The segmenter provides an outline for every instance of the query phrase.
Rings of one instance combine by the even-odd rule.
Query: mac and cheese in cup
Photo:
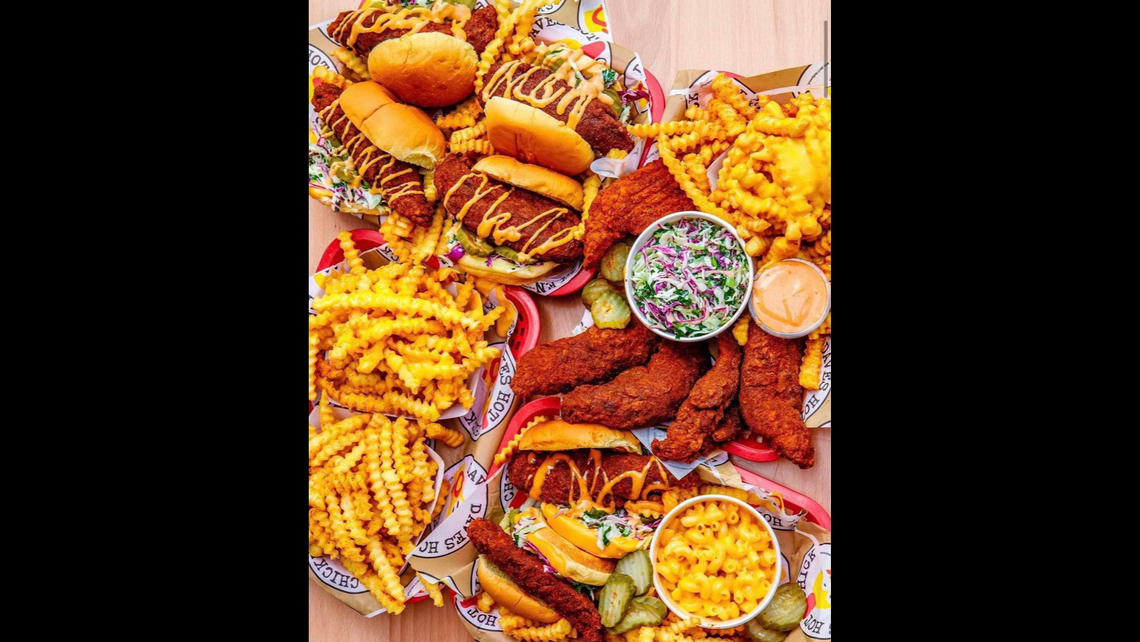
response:
[[[732,497],[717,495],[700,495],[679,504],[664,517],[651,542],[650,555],[654,565],[654,584],[657,595],[675,615],[682,619],[698,617],[703,628],[728,629],[746,623],[764,609],[775,594],[781,575],[781,555],[778,540],[765,519],[747,503]]]

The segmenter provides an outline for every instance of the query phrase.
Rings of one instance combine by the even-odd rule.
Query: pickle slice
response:
[[[616,89],[611,87],[605,89],[602,93],[612,98],[613,102],[610,107],[614,112],[615,116],[620,116],[623,104],[621,99]]]
[[[591,306],[591,314],[595,324],[600,328],[613,329],[622,329],[628,326],[631,315],[631,311],[625,299],[616,291],[601,293]]]
[[[761,625],[756,618],[747,623],[746,630],[748,637],[754,642],[782,642],[788,635],[788,633],[768,630]]]
[[[502,246],[495,246],[493,251],[503,257],[520,264],[532,264],[536,261],[529,256],[526,261],[519,261],[519,253],[510,248]]]
[[[466,253],[483,257],[488,256],[493,252],[495,248],[461,226],[456,231],[456,238]]]
[[[627,613],[617,625],[609,629],[612,634],[619,635],[642,626],[654,626],[664,621],[668,611],[664,603],[656,598],[648,597],[640,597],[632,600]]]
[[[775,631],[786,632],[793,630],[803,617],[807,606],[805,593],[797,584],[790,582],[779,586],[773,598],[756,619],[764,628]]]
[[[636,595],[643,595],[647,593],[652,584],[653,567],[648,552],[643,549],[638,549],[622,557],[615,566],[614,572],[627,575],[633,579],[637,588]]]
[[[601,278],[597,278],[590,281],[583,287],[581,297],[583,302],[587,308],[591,307],[596,299],[603,293],[609,291],[616,291],[614,285],[605,279]]]
[[[612,573],[599,593],[598,602],[602,626],[611,627],[617,625],[625,615],[635,591],[636,587],[633,580],[629,576],[619,573]]]
[[[615,282],[622,282],[624,279],[626,262],[631,248],[629,244],[623,242],[619,242],[611,246],[607,251],[602,259],[600,271],[602,276],[608,280]]]

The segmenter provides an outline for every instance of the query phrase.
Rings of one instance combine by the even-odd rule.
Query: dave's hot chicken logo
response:
[[[807,608],[804,618],[800,623],[800,627],[807,636],[816,639],[831,639],[831,543],[824,543],[813,546],[804,557],[796,583],[804,590],[807,596]]]

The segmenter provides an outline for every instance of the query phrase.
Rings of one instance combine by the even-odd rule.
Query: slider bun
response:
[[[482,171],[496,179],[514,186],[531,191],[580,211],[584,202],[584,193],[582,185],[577,181],[567,176],[543,167],[523,163],[509,156],[493,155],[482,159],[473,166],[473,171]]]
[[[396,103],[389,103],[382,106],[364,120],[359,128],[379,148],[389,153],[399,160],[432,170],[445,153],[445,140],[441,131],[423,111],[413,106]]]
[[[362,123],[382,106],[401,102],[388,89],[374,82],[362,82],[349,85],[340,93],[339,104],[353,125],[360,129]]]
[[[424,107],[441,107],[458,103],[473,93],[478,57],[472,45],[449,34],[438,32],[422,32],[408,36],[384,40],[372,49],[368,58],[369,73],[373,79],[389,88],[405,102]]]
[[[549,624],[557,622],[561,616],[540,600],[526,594],[504,573],[492,564],[486,556],[480,555],[478,559],[477,574],[482,589],[490,595],[496,603],[525,618]]]
[[[571,424],[561,420],[553,420],[531,427],[521,438],[518,446],[518,450],[537,451],[559,451],[585,448],[602,449],[610,449],[637,454],[642,452],[642,446],[631,431],[614,429],[598,424]]]
[[[603,586],[616,567],[616,561],[598,557],[579,548],[548,526],[531,533],[527,536],[528,541],[537,548],[559,574],[574,581],[593,586]]]
[[[467,273],[498,283],[509,285],[527,285],[542,279],[558,265],[553,262],[547,261],[522,266],[497,256],[493,259],[490,268],[486,264],[486,258],[466,254],[457,261],[457,267]]]
[[[567,175],[576,175],[585,171],[594,159],[593,151],[583,138],[564,123],[531,105],[496,96],[487,101],[484,109],[489,140],[496,151],[519,159],[528,163],[534,163],[550,168]]]

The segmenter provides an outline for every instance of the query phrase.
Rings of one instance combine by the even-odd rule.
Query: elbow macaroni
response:
[[[696,503],[661,528],[654,569],[661,577],[663,587],[678,606],[696,616],[728,620],[742,616],[758,606],[774,582],[778,581],[779,566],[768,529],[737,504],[725,501],[708,500]]]

